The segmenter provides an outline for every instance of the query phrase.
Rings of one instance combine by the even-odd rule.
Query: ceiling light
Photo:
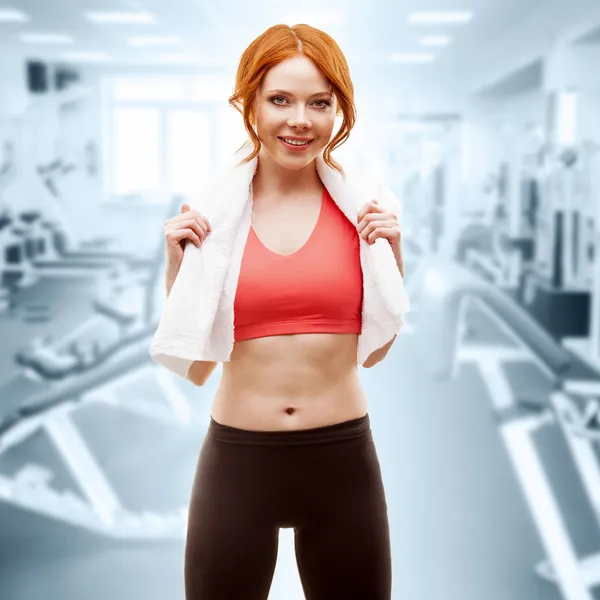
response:
[[[90,11],[85,13],[86,18],[94,23],[109,24],[152,24],[156,22],[155,17],[149,13],[136,11],[137,12],[125,11]]]
[[[21,11],[15,9],[7,8],[0,8],[0,22],[26,22],[30,21],[30,17],[26,14]]]
[[[391,55],[391,61],[395,63],[429,63],[434,61],[435,57],[432,53],[396,53]]]
[[[448,36],[440,35],[436,36],[432,35],[433,36],[425,36],[420,40],[420,44],[424,46],[445,46],[451,43],[452,38]]]
[[[61,54],[64,60],[75,62],[105,62],[111,60],[111,56],[105,53],[101,52],[88,52],[83,51],[79,52],[69,52]]]
[[[409,24],[433,24],[464,23],[469,22],[473,17],[473,13],[466,11],[422,11],[409,14]]]
[[[173,36],[135,36],[127,39],[127,43],[132,46],[137,47],[156,45],[177,45],[182,43],[181,37]]]
[[[57,34],[29,33],[23,33],[18,36],[19,40],[25,43],[32,44],[53,45],[70,44],[74,43],[74,39],[71,35]]]

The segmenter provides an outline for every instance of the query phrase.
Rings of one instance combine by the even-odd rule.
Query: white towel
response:
[[[249,148],[245,147],[233,157],[232,163],[221,177],[202,193],[199,202],[190,202],[191,206],[208,219],[212,229],[199,248],[191,243],[186,244],[180,270],[164,305],[160,321],[150,346],[150,355],[155,362],[185,378],[193,361],[228,362],[234,345],[234,301],[243,253],[251,224],[251,185],[258,163],[257,157],[241,167],[234,166],[244,157],[249,155]],[[380,237],[371,246],[360,237],[360,259],[363,276],[362,330],[358,338],[357,360],[362,366],[371,353],[389,342],[403,326],[403,315],[411,309],[389,241]],[[325,163],[321,154],[316,160],[318,175],[334,201],[353,225],[357,226],[357,214],[367,201],[377,198],[378,204],[401,218],[401,206],[394,194],[382,185],[370,186],[347,173],[343,176]]]

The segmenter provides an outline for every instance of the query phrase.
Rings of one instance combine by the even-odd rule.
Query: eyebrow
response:
[[[294,94],[290,92],[284,90],[274,89],[276,90],[271,90],[266,93],[269,94],[278,93],[286,95],[293,96],[294,96]],[[331,98],[332,94],[328,91],[322,91],[311,95],[310,98],[312,98],[316,96],[325,95],[330,96]]]

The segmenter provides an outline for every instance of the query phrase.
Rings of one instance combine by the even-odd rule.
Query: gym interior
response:
[[[183,598],[183,554],[187,502],[222,365],[201,388],[153,364],[148,349],[165,301],[163,225],[246,139],[240,115],[228,105],[238,58],[250,41],[274,23],[308,23],[329,32],[346,54],[355,84],[358,121],[348,142],[336,152],[342,165],[379,177],[400,199],[406,286],[412,309],[385,361],[359,373],[369,399],[369,411],[386,489],[392,540],[394,600],[600,600],[600,61],[600,6],[596,0],[478,0],[303,4],[301,15],[278,3],[176,1],[9,0],[0,10],[0,600],[159,600]],[[293,531],[282,529],[270,600],[304,600],[293,551]]]

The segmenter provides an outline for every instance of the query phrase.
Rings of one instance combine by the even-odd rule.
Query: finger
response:
[[[212,228],[207,218],[195,210],[192,210],[188,216],[199,219],[199,222],[201,222],[204,224],[208,231],[212,231]]]
[[[203,220],[198,217],[194,219],[188,219],[179,223],[178,224],[178,228],[190,228],[194,230],[201,239],[205,236],[208,230],[208,226]]]
[[[367,214],[372,211],[374,212],[378,212],[382,210],[377,204],[375,199],[371,201],[366,203],[359,211],[357,216],[359,221]]]
[[[208,221],[205,217],[199,216],[193,221],[196,222],[200,226],[204,234],[205,234],[212,231],[212,229],[209,222]]]
[[[375,215],[372,213],[365,215],[362,219],[357,226],[357,230],[360,234],[365,233],[365,230],[368,229],[367,234],[375,228],[383,226],[388,225],[389,221],[387,217],[387,213],[379,214]],[[375,220],[376,217],[380,220]],[[374,216],[369,216],[371,214]]]
[[[211,231],[213,230],[209,222],[206,218],[196,211],[193,210],[186,213],[182,213],[164,222],[165,229],[169,228],[178,228],[189,223],[190,219],[192,219],[200,223],[204,230]]]
[[[369,235],[367,240],[369,244],[374,243],[376,239],[383,238],[381,239],[386,239],[391,242],[396,240],[399,237],[396,229],[392,227],[379,227]]]
[[[166,236],[168,243],[172,245],[176,245],[180,243],[183,239],[189,239],[199,248],[201,244],[201,241],[197,234],[191,229],[176,229],[168,232]]]
[[[180,209],[180,213],[168,219],[164,223],[165,227],[171,224],[179,223],[182,219],[188,219],[194,211],[189,211],[189,205],[183,204]],[[189,212],[191,214],[185,214]],[[187,206],[187,211],[186,209]]]
[[[369,236],[378,229],[385,229],[390,226],[388,220],[381,220],[379,221],[369,221],[371,222],[364,221],[359,230],[360,236],[367,241]]]

